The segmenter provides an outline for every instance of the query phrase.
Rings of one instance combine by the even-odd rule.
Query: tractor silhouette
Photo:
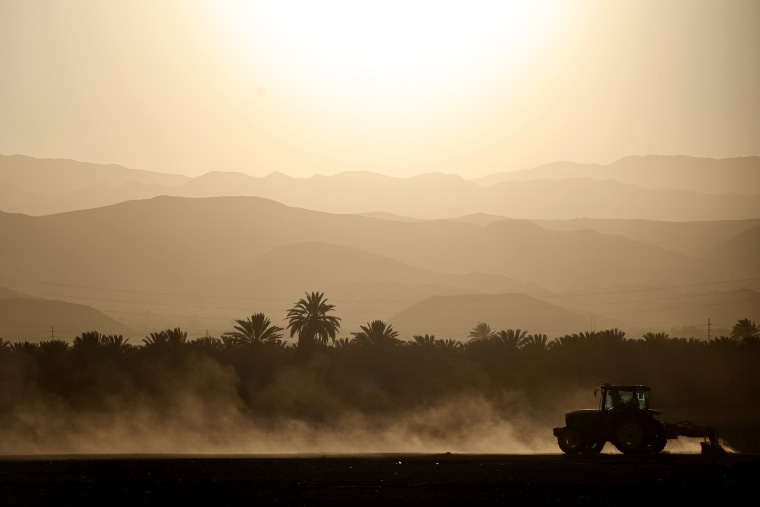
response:
[[[705,438],[701,444],[703,452],[725,452],[719,442],[715,428],[699,426],[687,421],[674,424],[668,424],[656,418],[662,412],[650,408],[649,403],[650,387],[643,385],[619,385],[603,384],[594,391],[594,395],[601,393],[599,409],[585,409],[568,412],[565,416],[565,427],[554,428],[553,433],[557,438],[560,449],[567,454],[595,454],[601,452],[606,443],[610,442],[621,452],[625,454],[647,453],[654,454],[662,452],[669,439],[675,439],[680,436]]]

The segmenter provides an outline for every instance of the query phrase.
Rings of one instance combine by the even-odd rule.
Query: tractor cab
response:
[[[600,410],[608,412],[617,411],[627,409],[649,410],[649,397],[650,387],[641,385],[617,385],[603,384],[597,389],[595,389],[594,394],[601,392]]]

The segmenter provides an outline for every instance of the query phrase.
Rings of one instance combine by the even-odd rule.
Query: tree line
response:
[[[70,343],[60,340],[11,343],[0,338],[0,423],[8,422],[36,402],[57,404],[71,411],[105,411],[134,400],[169,400],[189,391],[213,400],[213,393],[230,388],[237,405],[252,417],[278,416],[316,420],[328,419],[348,409],[369,413],[398,413],[454,396],[476,395],[497,401],[507,392],[523,392],[541,399],[527,404],[525,410],[541,410],[545,404],[555,404],[565,410],[584,407],[562,406],[562,395],[572,388],[593,388],[603,382],[645,384],[653,386],[653,405],[672,410],[746,411],[746,399],[754,399],[760,385],[760,328],[750,319],[739,320],[730,334],[707,341],[674,337],[664,333],[647,333],[639,338],[629,338],[619,329],[573,333],[550,340],[546,335],[515,329],[493,331],[487,323],[478,322],[464,341],[419,334],[403,341],[392,326],[380,320],[371,321],[347,338],[338,338],[341,319],[334,315],[335,309],[320,292],[310,292],[288,311],[286,328],[277,327],[261,312],[237,321],[232,330],[217,337],[207,336],[191,339],[179,328],[151,332],[136,346],[120,335],[105,335],[95,331],[83,332]],[[299,337],[296,344],[286,344],[285,333]]]

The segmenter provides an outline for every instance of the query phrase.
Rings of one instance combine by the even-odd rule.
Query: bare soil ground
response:
[[[319,505],[347,506],[450,505],[649,505],[676,501],[680,504],[723,505],[755,497],[760,476],[760,454],[731,454],[720,456],[666,453],[653,456],[628,456],[608,453],[596,456],[534,455],[451,455],[259,456],[108,456],[0,457],[0,497],[2,505],[177,505],[277,505],[296,506]]]

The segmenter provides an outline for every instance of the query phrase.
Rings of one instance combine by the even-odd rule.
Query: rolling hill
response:
[[[53,338],[70,341],[82,332],[96,330],[102,333],[129,336],[134,335],[134,330],[99,311],[89,306],[61,301],[27,296],[17,297],[5,297],[0,294],[0,337],[10,341],[26,341],[37,342]]]
[[[507,181],[513,182],[552,179],[587,178],[599,180],[610,180],[650,188],[690,190],[694,192],[703,193],[755,195],[760,191],[760,157],[741,157],[721,159],[701,158],[696,157],[648,155],[625,157],[609,165],[591,164],[582,164],[571,162],[555,162],[529,169],[497,173],[473,180],[477,183],[488,187]]]
[[[0,252],[4,276],[99,286],[104,281],[129,289],[152,290],[199,290],[208,286],[227,289],[233,284],[225,279],[233,267],[244,265],[272,248],[298,243],[316,241],[354,247],[429,270],[452,273],[485,272],[559,289],[654,279],[661,283],[688,283],[712,276],[705,261],[619,237],[585,230],[566,232],[548,231],[528,221],[510,220],[492,223],[485,227],[448,221],[398,222],[351,215],[329,214],[284,206],[275,202],[251,197],[194,199],[163,197],[100,208],[39,217],[0,213],[0,225],[11,248]]]
[[[177,186],[188,181],[190,177],[128,168],[114,164],[103,165],[64,159],[41,159],[20,155],[0,155],[0,181],[12,184],[27,191],[42,195],[53,196],[63,195],[75,191],[105,185],[114,187],[130,183],[138,183],[144,185],[158,185],[164,187]]]
[[[444,339],[451,338],[466,341],[469,332],[479,322],[486,322],[494,332],[504,329],[517,329],[554,336],[588,330],[591,324],[589,317],[523,294],[504,293],[502,294],[486,294],[439,296],[432,296],[411,306],[390,319],[395,329],[405,336],[431,334]]]
[[[720,265],[722,269],[733,273],[737,276],[750,277],[760,277],[760,224],[739,233],[716,248],[713,257],[716,263]]]
[[[197,333],[229,331],[231,321],[262,310],[278,322],[287,310],[306,291],[331,289],[327,295],[344,313],[346,332],[371,320],[388,318],[431,296],[518,293],[568,309],[577,303],[571,296],[556,304],[550,297],[634,284],[647,288],[697,285],[730,279],[734,272],[712,257],[703,259],[623,237],[591,230],[553,231],[526,220],[502,220],[482,225],[445,220],[405,221],[310,211],[255,197],[222,197],[199,199],[160,197],[93,209],[35,217],[0,212],[0,228],[9,247],[0,251],[0,281],[16,290],[45,285],[63,300],[83,302],[116,316],[130,327],[148,331],[147,326],[191,326]],[[632,315],[645,328],[648,318],[631,307]],[[674,326],[693,322],[673,322]]]
[[[415,218],[438,219],[480,213],[485,213],[510,217],[548,220],[587,217],[602,219],[642,219],[676,221],[760,219],[760,185],[757,181],[760,170],[760,158],[712,160],[671,157],[643,157],[624,159],[609,167],[594,167],[565,163],[470,181],[455,175],[432,173],[400,178],[359,171],[306,178],[292,178],[279,173],[258,177],[232,172],[211,172],[195,178],[128,169],[118,166],[100,166],[69,161],[35,159],[18,155],[0,158],[0,193],[3,211],[39,215],[103,206],[124,201],[166,195],[190,197],[255,196],[271,199],[290,206],[335,213],[386,213]]]

